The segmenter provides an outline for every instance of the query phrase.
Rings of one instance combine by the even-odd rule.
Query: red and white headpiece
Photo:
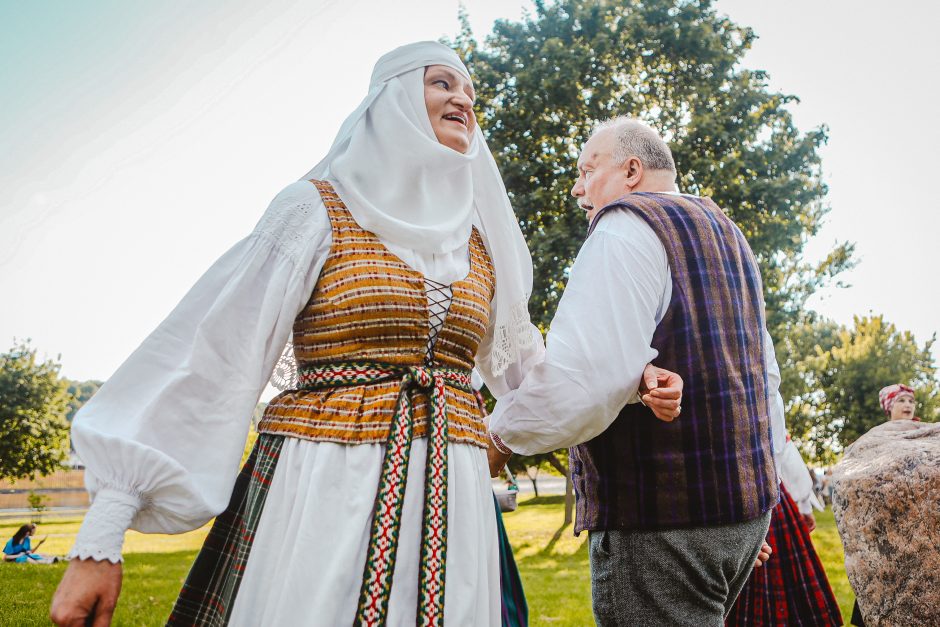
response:
[[[882,407],[886,413],[890,415],[892,406],[899,395],[906,393],[912,396],[914,395],[914,390],[909,386],[902,384],[894,384],[882,388],[879,393],[879,400]]]

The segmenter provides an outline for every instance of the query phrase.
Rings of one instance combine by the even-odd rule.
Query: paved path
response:
[[[565,492],[565,478],[553,475],[541,474],[537,479],[538,490],[540,495],[563,495]],[[533,489],[532,482],[524,475],[516,475],[516,479],[519,486],[520,494],[533,494]],[[494,489],[505,489],[505,480],[501,479],[493,479],[493,483]]]

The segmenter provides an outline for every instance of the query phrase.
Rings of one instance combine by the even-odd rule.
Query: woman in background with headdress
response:
[[[879,402],[890,420],[910,420],[919,421],[920,419],[915,415],[916,403],[913,388],[901,383],[886,386],[879,391]]]

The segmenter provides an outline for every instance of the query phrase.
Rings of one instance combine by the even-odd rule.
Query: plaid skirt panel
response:
[[[781,484],[781,498],[773,513],[767,539],[773,551],[772,557],[763,567],[754,569],[726,620],[726,626],[811,626],[825,627],[842,625],[842,617],[824,569],[815,550],[808,530],[801,518],[795,503]]]
[[[249,555],[257,526],[280,454],[284,436],[261,434],[237,478],[228,508],[218,516],[187,577],[167,624],[174,627],[199,625],[215,627],[227,624]]]

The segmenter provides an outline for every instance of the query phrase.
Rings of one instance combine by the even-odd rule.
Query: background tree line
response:
[[[661,0],[536,0],[534,13],[519,21],[499,21],[481,43],[475,38],[464,15],[462,31],[453,42],[473,72],[478,95],[477,111],[533,256],[535,281],[530,306],[532,320],[546,331],[587,227],[569,192],[576,178],[576,156],[595,122],[618,114],[643,118],[665,135],[675,155],[681,191],[713,197],[742,228],[761,264],[768,325],[781,367],[789,430],[809,461],[831,463],[844,447],[883,419],[876,391],[888,383],[909,382],[916,390],[922,419],[936,421],[940,404],[930,339],[923,345],[879,316],[860,317],[850,326],[840,326],[807,308],[808,299],[822,286],[839,284],[839,274],[854,264],[852,243],[839,243],[822,260],[807,260],[803,247],[819,230],[828,209],[818,150],[828,140],[825,126],[803,132],[794,125],[788,106],[799,98],[770,90],[765,71],[742,68],[742,58],[757,36],[752,30],[718,14],[710,0],[673,1]],[[0,357],[0,479],[49,473],[68,457],[67,425],[78,408],[101,384],[61,380],[58,359],[40,360],[28,343],[17,343]],[[564,453],[514,460],[513,467],[548,465],[564,471]]]
[[[58,357],[41,359],[29,341],[14,341],[13,345],[6,353],[0,353],[0,480],[30,479],[49,474],[60,468],[68,460],[70,451],[68,429],[71,421],[77,411],[101,385],[101,381],[71,381],[60,377],[61,365]]]

